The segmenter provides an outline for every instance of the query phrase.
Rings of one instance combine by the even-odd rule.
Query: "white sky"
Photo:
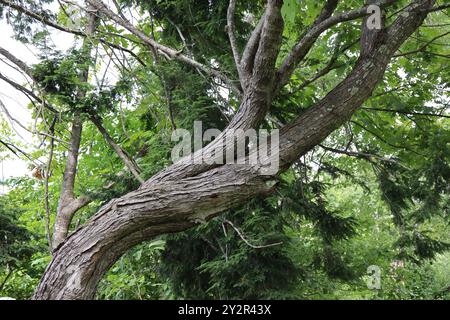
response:
[[[10,114],[19,121],[27,125],[31,124],[30,112],[26,107],[29,100],[22,94],[21,94],[4,81],[0,81],[0,98]],[[12,38],[12,29],[4,20],[0,20],[0,46],[12,53],[20,59],[31,64],[37,61],[33,53],[24,45]],[[23,175],[27,173],[26,161],[11,156],[11,158],[1,161],[1,174],[0,179],[2,180],[10,177]],[[26,83],[25,78],[16,71],[4,63],[2,58],[0,65],[0,72],[4,75],[21,84]],[[32,142],[31,134],[17,125],[14,125],[14,129],[22,136],[25,142]],[[8,121],[6,116],[3,110],[1,110],[2,117]],[[6,139],[7,141],[9,137],[1,137]]]
[[[29,100],[21,93],[2,80],[0,80],[0,99],[7,109],[10,115],[31,129],[33,125],[31,117],[31,112],[27,107]],[[13,32],[11,26],[8,25],[5,20],[0,20],[0,46],[7,50],[29,65],[39,62],[31,45],[27,46],[13,38]],[[11,155],[8,159],[0,160],[0,181],[11,177],[17,177],[30,174],[27,166],[28,162]],[[39,143],[37,139],[33,138],[31,134],[16,124],[10,122],[3,110],[0,110],[0,114],[9,124],[15,132],[14,137],[0,137],[7,141],[12,139],[21,141],[24,145],[24,149],[29,151]],[[0,72],[5,76],[22,85],[27,85],[27,80],[23,75],[12,68],[5,63],[7,60],[0,56]],[[52,34],[52,38],[58,49],[68,49],[73,42],[73,37],[56,30],[51,30]],[[0,193],[5,192],[5,187],[0,187]]]
[[[33,122],[31,118],[31,111],[27,107],[29,101],[27,97],[2,80],[0,80],[0,99],[3,103],[11,116],[19,121],[30,129],[33,129]],[[23,61],[30,65],[37,63],[38,59],[36,55],[38,51],[33,49],[31,45],[27,46],[13,38],[13,30],[4,20],[0,20],[0,46],[7,50]],[[0,181],[4,180],[11,177],[17,177],[26,175],[30,175],[29,162],[11,155],[8,159],[0,160]],[[38,147],[42,137],[36,137],[13,122],[9,121],[4,111],[0,107],[0,115],[8,122],[14,133],[14,137],[0,137],[7,141],[9,140],[20,141],[22,150],[30,151]],[[52,43],[57,50],[66,51],[74,44],[74,37],[70,34],[48,27],[50,28],[46,29],[50,32]],[[4,61],[8,61],[0,55],[0,73],[14,81],[22,85],[27,86],[27,79],[19,72],[7,65]],[[108,69],[108,64],[100,60],[99,74],[106,74],[105,84],[111,84],[116,82],[118,74],[112,64]],[[49,8],[55,11],[59,9],[58,4],[54,3]],[[73,12],[72,19],[77,20],[79,13]],[[0,194],[5,192],[5,187],[0,187]],[[105,57],[104,51],[100,49],[99,53]],[[73,28],[76,29],[80,26],[74,25]]]

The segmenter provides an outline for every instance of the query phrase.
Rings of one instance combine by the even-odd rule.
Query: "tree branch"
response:
[[[124,19],[115,13],[105,5],[102,1],[94,0],[87,0],[87,2],[100,12],[117,23],[142,40],[146,44],[157,51],[161,55],[170,59],[175,59],[199,69],[211,76],[217,77],[229,86],[236,93],[240,95],[241,90],[227,77],[220,72],[205,65],[183,54],[179,51],[159,43],[154,40],[143,32],[132,25],[129,21]]]
[[[144,181],[140,176],[141,170],[133,159],[129,156],[127,152],[120,147],[113,139],[109,134],[102,124],[101,119],[95,115],[91,115],[90,118],[91,122],[95,125],[106,141],[121,159],[136,179],[142,184]]]
[[[357,19],[367,15],[367,10],[368,6],[358,9],[352,11],[346,12],[331,16],[332,12],[331,9],[336,7],[338,1],[328,1],[327,4],[322,12],[310,28],[306,32],[299,42],[295,45],[290,53],[286,57],[279,68],[277,76],[277,81],[278,85],[276,91],[285,85],[289,80],[296,67],[304,58],[310,50],[319,36],[328,29],[340,23]],[[397,0],[386,0],[376,2],[381,6],[385,6],[393,3]]]
[[[374,158],[381,161],[388,162],[396,162],[395,160],[382,157],[378,155],[366,153],[350,151],[346,150],[341,150],[325,146],[321,144],[319,146],[323,149],[334,153],[341,154],[362,159],[370,160]]]
[[[408,55],[415,54],[421,52],[428,47],[428,46],[433,44],[433,42],[441,38],[450,34],[450,31],[443,34],[437,36],[428,41],[418,49],[403,53],[400,53],[393,56],[396,57],[400,57]]]
[[[83,37],[87,37],[87,34],[83,31],[71,29],[60,25],[32,11],[28,9],[14,3],[8,0],[0,0],[0,4],[3,4],[20,12],[42,23],[43,24],[63,32],[69,33],[74,35]],[[133,51],[116,44],[109,42],[105,40],[98,36],[97,40],[112,48],[120,50],[125,52],[129,54],[135,58],[138,62],[145,66],[145,64]]]
[[[374,88],[382,78],[387,66],[395,52],[403,43],[422,23],[427,14],[423,10],[433,5],[434,0],[417,0],[405,11],[408,13],[398,17],[391,26],[383,30],[382,35],[374,39],[375,43],[371,46],[373,51],[367,52],[359,58],[351,73],[319,102],[295,120],[281,129],[280,136],[280,166],[288,166],[297,159],[299,154],[304,154],[327,137],[333,131],[349,119],[356,109],[360,107],[371,95]],[[363,33],[372,31],[363,28]]]
[[[360,109],[373,111],[386,112],[395,113],[407,115],[424,116],[438,117],[443,118],[450,118],[450,115],[439,114],[433,113],[429,113],[419,112],[409,111],[390,109],[375,108],[369,107],[364,107]]]
[[[42,136],[51,138],[51,139],[67,145],[67,142],[57,138],[53,133],[48,133],[32,130],[28,128],[18,120],[12,116],[9,112],[7,108],[1,100],[0,101],[0,107],[1,107],[8,118],[15,123],[16,123],[23,129],[31,133],[32,134],[40,135]],[[57,116],[57,114],[54,115]]]
[[[46,108],[52,112],[56,114],[60,113],[53,107],[47,103],[35,94],[35,93],[21,85],[8,78],[2,74],[0,72],[0,79],[4,80],[6,82],[19,91],[23,93],[28,97],[34,98],[33,99],[41,104]]]
[[[248,80],[247,88],[250,90],[244,90],[244,95],[239,109],[226,129],[211,143],[191,156],[185,157],[170,167],[162,171],[144,183],[141,187],[145,187],[152,184],[163,180],[174,179],[179,179],[202,173],[217,166],[217,164],[207,164],[202,160],[204,154],[218,154],[213,152],[222,141],[226,141],[227,137],[234,136],[235,130],[240,129],[245,130],[258,127],[266,115],[272,100],[272,90],[274,85],[275,63],[280,49],[283,30],[283,23],[281,13],[282,0],[269,0],[266,6],[266,9],[262,23],[260,35],[256,36],[259,40],[254,59],[254,63],[253,72]],[[228,150],[224,150],[225,155]]]
[[[2,55],[6,58],[13,63],[27,75],[32,79],[33,79],[33,76],[31,70],[26,63],[16,57],[4,48],[0,47],[0,55]]]
[[[241,82],[241,86],[245,89],[245,86],[243,82],[242,72],[241,71],[240,60],[241,60],[236,38],[235,33],[235,20],[234,15],[235,17],[236,0],[230,0],[227,12],[227,25],[226,27],[235,63]]]
[[[224,222],[223,223],[229,224],[236,232],[241,239],[243,240],[245,244],[252,248],[257,249],[261,249],[276,246],[284,244],[282,243],[284,242],[279,242],[266,245],[255,245],[251,243],[246,239],[241,231],[230,221],[226,219],[222,221]]]
[[[253,71],[254,60],[259,44],[262,29],[265,19],[265,12],[254,29],[251,34],[244,49],[242,57],[240,62],[242,75],[244,80],[245,86],[246,87],[249,80]]]
[[[82,136],[83,122],[80,111],[77,110],[73,115],[70,144],[63,176],[63,181],[55,220],[54,229],[53,248],[56,249],[64,240],[67,237],[70,225],[74,215],[77,211],[88,204],[92,200],[88,197],[82,196],[76,199],[74,191],[75,182],[78,163],[79,152]],[[89,40],[89,36],[93,34],[97,26],[97,16],[90,6],[90,10],[87,16],[87,23],[85,28],[87,37],[83,40],[82,51],[86,54],[86,58],[90,57],[92,48],[92,44]],[[89,66],[83,66],[78,76],[78,80],[83,83],[88,81],[89,71]],[[85,89],[80,89],[76,94],[78,99],[85,97],[86,93]]]
[[[304,81],[299,87],[295,89],[295,91],[299,91],[303,89],[310,84],[314,82],[322,77],[326,75],[333,70],[343,66],[343,64],[335,64],[338,59],[340,54],[344,52],[358,42],[353,42],[341,49],[337,47],[335,51],[329,61],[325,67],[321,69],[311,78]]]
[[[61,26],[54,22],[28,9],[8,0],[0,0],[0,4],[2,4],[9,7],[14,9],[30,17],[39,21],[44,24],[54,28],[61,31],[70,33],[81,36],[84,36],[84,33],[80,31],[76,30],[74,30]]]
[[[262,27],[258,47],[255,54],[251,79],[249,85],[252,86],[252,89],[258,92],[265,91],[267,92],[266,100],[271,104],[272,91],[274,86],[275,64],[277,58],[280,50],[282,39],[282,35],[284,27],[284,23],[281,14],[281,8],[284,1],[276,0],[269,0],[266,5],[265,18]]]

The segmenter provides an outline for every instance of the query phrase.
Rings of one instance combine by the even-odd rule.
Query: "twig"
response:
[[[54,150],[54,145],[55,139],[53,138],[55,125],[56,125],[57,117],[55,116],[49,130],[51,134],[50,143],[50,148],[48,161],[46,167],[46,171],[44,175],[45,179],[44,183],[45,193],[45,212],[46,210],[45,222],[46,234],[50,252],[50,254],[53,250],[52,243],[52,239],[50,229],[50,217],[49,194],[49,180]]]
[[[0,285],[0,293],[3,290],[4,286],[13,273],[14,269],[12,268],[10,268],[8,273]]]
[[[259,249],[266,248],[283,244],[283,242],[274,243],[266,245],[261,245],[263,246],[258,245],[254,245],[249,242],[244,236],[240,230],[231,222],[228,220],[226,219],[222,222],[229,224],[236,232],[243,241],[250,247],[255,249]]]

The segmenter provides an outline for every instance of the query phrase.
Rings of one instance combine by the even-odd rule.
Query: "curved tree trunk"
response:
[[[119,199],[113,200],[105,206],[86,224],[70,236],[55,253],[52,261],[47,270],[35,295],[35,299],[75,299],[92,298],[97,284],[104,273],[125,251],[133,246],[157,235],[184,230],[211,218],[222,211],[241,203],[256,194],[269,193],[275,184],[257,176],[256,170],[245,167],[240,171],[226,165],[193,178],[188,178],[175,183],[162,183],[130,193]]]
[[[380,81],[391,58],[399,47],[423,21],[427,11],[435,2],[428,0],[418,0],[388,28],[381,31],[370,37],[364,33],[372,32],[363,27],[363,47],[370,46],[371,50],[363,50],[352,72],[322,100],[291,123],[282,128],[280,138],[280,171],[274,176],[262,175],[260,165],[223,165],[219,167],[192,164],[192,159],[184,159],[147,181],[137,190],[110,202],[99,210],[88,222],[71,235],[55,250],[53,258],[39,284],[33,299],[86,299],[94,297],[97,284],[103,275],[124,252],[135,245],[158,235],[182,231],[209,220],[223,211],[238,205],[257,195],[267,195],[275,188],[278,174],[320,142],[351,117],[353,113],[371,94],[376,85]],[[271,99],[275,75],[272,67],[270,71],[254,70],[245,92],[240,110],[231,127],[255,127],[260,119],[264,116]],[[274,66],[278,50],[264,50],[259,47],[260,52],[254,66],[262,63]],[[276,4],[272,12],[266,10],[266,15],[274,14],[272,22],[279,20],[280,1],[268,1]],[[271,25],[262,27],[262,38],[270,32]],[[271,38],[278,32],[278,40],[281,34],[279,30],[272,30]]]

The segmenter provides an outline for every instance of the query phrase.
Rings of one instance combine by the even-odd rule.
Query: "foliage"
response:
[[[393,60],[372,96],[350,120],[281,175],[275,192],[268,199],[254,199],[188,231],[162,237],[137,246],[120,258],[105,276],[99,287],[97,299],[444,299],[449,299],[450,275],[449,271],[450,149],[450,123],[448,119],[449,79],[447,35],[434,42],[428,41],[448,31],[448,17],[445,12],[432,14],[398,52],[415,54],[400,55]],[[57,117],[39,106],[29,105],[37,131],[47,133],[34,139],[29,154],[30,165],[47,161],[50,148],[49,124],[53,122],[55,142],[48,186],[50,226],[57,208],[70,136],[67,130],[74,116],[81,116],[84,121],[75,195],[87,195],[94,200],[77,213],[70,230],[89,219],[103,204],[140,186],[89,119],[97,115],[113,140],[131,155],[141,169],[143,178],[148,178],[170,164],[172,129],[179,128],[193,130],[193,121],[202,121],[204,128],[224,129],[239,106],[239,97],[199,70],[173,60],[154,57],[154,52],[132,34],[111,22],[103,21],[98,27],[99,38],[89,38],[95,49],[87,53],[76,37],[68,50],[55,50],[49,30],[22,14],[0,5],[0,15],[13,26],[17,40],[36,46],[40,60],[31,68],[38,95],[59,112]],[[46,236],[45,182],[27,177],[18,177],[7,181],[8,193],[0,197],[0,294],[25,299],[30,297],[50,258]],[[202,63],[223,69],[231,79],[238,79],[225,28],[228,0],[117,0],[121,9],[142,13],[135,23],[144,33]],[[347,76],[358,56],[361,23],[355,21],[337,25],[324,33],[317,41],[288,84],[276,98],[262,127],[272,130],[305,112]],[[322,2],[313,0],[285,0],[282,13],[286,25],[280,57],[288,52],[321,11]],[[263,1],[236,1],[236,42],[241,51],[263,11]],[[85,22],[77,8],[66,5],[57,12],[49,9],[53,1],[14,0],[45,18],[72,28]],[[381,269],[381,290],[367,289],[367,268],[372,265]],[[0,124],[1,139],[19,146],[26,145],[3,120]],[[365,1],[339,1],[337,12],[361,7]],[[393,17],[407,2],[402,0],[389,10]],[[11,151],[0,144],[1,160]],[[113,81],[107,78],[105,68],[113,69]],[[81,76],[89,67],[88,81],[81,81]],[[133,55],[125,55],[117,46],[133,51]],[[113,44],[116,49],[105,48],[105,42]],[[315,78],[325,68],[323,76]]]
[[[251,202],[238,210],[226,214],[222,217],[213,220],[205,225],[179,235],[169,236],[162,257],[162,274],[170,279],[175,294],[185,298],[194,299],[250,299],[273,298],[288,298],[294,296],[290,293],[297,278],[297,269],[286,252],[290,239],[283,233],[283,217],[277,214],[277,205],[273,201],[260,199]],[[251,246],[263,246],[258,249]],[[238,228],[241,235],[233,228]],[[231,221],[231,225],[224,221]]]
[[[36,283],[31,278],[38,275],[38,269],[31,263],[36,256],[36,251],[42,250],[37,241],[36,235],[32,233],[18,221],[20,215],[20,211],[8,204],[6,197],[2,196],[0,198],[0,273],[2,276],[0,279],[0,295],[5,296],[12,295],[20,298],[24,298],[28,296],[30,291]]]

